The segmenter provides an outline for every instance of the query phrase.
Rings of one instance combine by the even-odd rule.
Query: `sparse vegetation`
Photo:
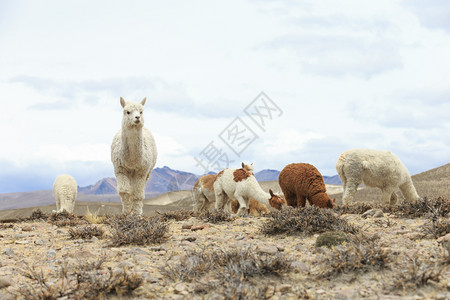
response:
[[[432,211],[437,209],[439,212],[439,216],[447,216],[450,211],[450,200],[443,197],[431,198],[425,197],[416,201],[410,202],[402,200],[399,205],[388,207],[383,207],[383,211],[391,213],[404,218],[412,218],[427,217]]]
[[[199,282],[195,289],[197,293],[202,293],[213,292],[222,295],[227,299],[244,299],[256,297],[260,298],[264,293],[264,289],[258,287],[249,280],[252,278],[259,278],[258,280],[266,276],[278,276],[291,270],[291,262],[283,256],[277,255],[272,256],[256,254],[247,248],[246,250],[237,250],[229,252],[222,251],[210,252],[188,252],[180,262],[176,264],[169,263],[161,269],[161,273],[175,281],[180,280],[190,282],[194,281]],[[201,280],[204,278],[208,280]]]
[[[341,218],[331,210],[318,208],[313,206],[309,207],[301,208],[293,208],[289,207],[281,212],[275,212],[271,213],[269,218],[263,225],[261,229],[262,233],[270,235],[287,233],[288,234],[303,233],[307,234],[322,233],[328,231],[340,231],[350,233],[354,233],[359,232],[357,228],[351,225],[345,220]]]
[[[143,245],[160,243],[167,239],[169,224],[158,216],[150,217],[135,215],[123,215],[113,216],[109,217],[108,222],[111,227],[112,236],[111,237],[112,246],[116,247],[124,245]]]
[[[231,214],[223,210],[205,210],[207,211],[203,211],[199,214],[198,218],[203,220],[205,222],[214,223],[214,224],[218,223],[227,222],[233,221],[236,218],[231,216]]]
[[[58,273],[59,277],[56,282],[50,282],[46,277],[42,269],[37,269],[33,266],[28,265],[27,269],[23,274],[33,282],[22,285],[20,289],[13,295],[17,298],[34,299],[58,299],[62,298],[79,299],[103,299],[110,294],[114,294],[120,296],[130,294],[143,284],[143,279],[138,275],[124,269],[113,271],[111,268],[107,269],[102,268],[104,259],[100,258],[95,262],[91,262],[78,265],[70,266],[65,263],[61,265]]]
[[[93,225],[83,225],[85,226],[80,226],[73,228],[69,228],[69,234],[71,239],[92,239],[92,237],[102,238],[104,234],[104,230],[100,227]]]
[[[420,260],[417,252],[411,256],[405,255],[403,259],[401,267],[394,267],[395,272],[393,284],[387,287],[393,289],[401,289],[404,291],[410,290],[414,290],[430,283],[431,282],[440,282],[442,273],[445,266],[434,263],[428,263]]]
[[[341,215],[346,214],[362,214],[367,211],[374,208],[380,208],[380,205],[378,204],[362,202],[356,202],[358,203],[353,203],[349,205],[343,206],[345,205],[338,206],[333,209],[336,212]]]
[[[191,217],[195,217],[199,214],[198,213],[191,210],[186,210],[180,209],[180,210],[164,212],[165,213],[161,213],[157,211],[156,213],[161,216],[164,221],[172,220],[179,221],[185,220],[191,218]]]
[[[349,242],[335,247],[332,250],[322,263],[324,267],[318,277],[326,277],[337,274],[360,270],[365,272],[371,268],[380,269],[387,267],[392,258],[390,250],[383,249],[378,245],[377,238],[368,238],[360,234],[359,235],[347,236]]]
[[[61,213],[56,212],[52,212],[48,217],[48,222],[55,225],[59,227],[68,226],[76,226],[84,224],[87,224],[87,220],[80,218],[74,214],[68,212],[64,210],[65,211],[59,212]]]
[[[349,235],[343,232],[335,231],[331,231],[329,232],[325,232],[320,235],[316,240],[315,247],[320,247],[324,246],[330,248],[333,246],[339,245],[345,242],[351,241],[350,240]]]
[[[105,219],[105,216],[102,216],[98,215],[100,208],[94,213],[91,213],[91,212],[88,206],[86,208],[86,212],[85,219],[91,224],[100,224],[104,223]]]

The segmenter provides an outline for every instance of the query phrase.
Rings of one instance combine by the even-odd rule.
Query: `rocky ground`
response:
[[[236,218],[218,223],[209,222],[201,217],[188,217],[179,221],[169,218],[160,222],[167,230],[161,240],[144,245],[114,244],[112,236],[117,233],[111,223],[93,220],[101,224],[92,225],[85,223],[64,225],[46,220],[33,220],[0,224],[0,299],[84,299],[88,298],[129,299],[302,299],[450,299],[450,253],[446,252],[450,243],[450,235],[433,236],[425,228],[431,223],[429,215],[417,218],[400,217],[394,212],[384,212],[375,210],[371,216],[354,213],[331,212],[338,218],[345,221],[359,233],[351,234],[357,238],[329,248],[315,246],[321,231],[278,233],[263,233],[262,228],[269,228],[274,218],[270,216]],[[85,232],[94,227],[105,232],[102,236],[76,235],[75,229]]]

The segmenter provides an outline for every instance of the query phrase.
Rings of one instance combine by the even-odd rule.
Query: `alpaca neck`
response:
[[[263,191],[258,184],[259,189],[255,190],[252,194],[251,197],[252,197],[259,202],[266,205],[266,206],[270,206],[269,201],[270,197],[271,198],[270,194]]]
[[[122,131],[122,139],[123,151],[124,151],[126,155],[124,157],[131,160],[135,160],[136,157],[139,157],[142,152],[143,144],[142,132],[142,128],[129,128],[126,130]]]

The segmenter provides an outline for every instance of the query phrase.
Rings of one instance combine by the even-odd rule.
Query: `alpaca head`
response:
[[[273,192],[270,188],[269,191],[269,193],[271,197],[269,200],[269,205],[278,210],[281,210],[284,204],[285,206],[286,204],[286,202],[284,198],[274,193]]]
[[[248,165],[243,163],[245,162],[242,162],[242,168],[249,172],[250,174],[254,175],[254,168],[253,163],[252,163]]]
[[[122,126],[126,128],[134,128],[141,129],[144,125],[144,118],[143,114],[144,106],[146,99],[145,97],[140,103],[130,102],[125,101],[121,96],[120,101],[121,105],[123,108],[123,113]]]
[[[332,209],[332,208],[336,207],[336,205],[334,201],[335,199],[332,200],[326,193],[318,193],[310,198],[310,202],[314,205],[320,208],[328,208]]]

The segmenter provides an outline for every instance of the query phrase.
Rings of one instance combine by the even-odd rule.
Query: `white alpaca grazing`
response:
[[[151,172],[155,165],[157,157],[157,150],[154,139],[150,131],[144,127],[144,118],[143,113],[146,97],[140,103],[130,102],[126,102],[121,96],[120,101],[123,110],[122,127],[114,137],[111,147],[111,157],[117,182],[117,191],[121,198],[123,207],[123,213],[143,214],[143,200],[145,197],[145,187]]]
[[[344,190],[343,197],[343,204],[346,205],[353,203],[353,198],[358,186],[363,182],[367,186],[380,188],[382,191],[382,196],[381,200],[383,205],[394,204],[397,202],[396,188],[400,189],[404,197],[409,201],[415,201],[419,198],[408,171],[405,166],[396,155],[388,151],[373,150],[367,149],[355,149],[344,152],[340,157],[336,164],[336,169],[342,181]]]
[[[209,174],[203,176],[198,179],[193,188],[193,196],[195,205],[194,210],[196,211],[209,210],[211,204],[215,202],[214,183],[216,179],[217,175],[213,174]],[[253,175],[254,169],[253,163],[248,165],[242,162],[242,168],[249,172]]]
[[[73,213],[75,202],[77,195],[77,183],[73,177],[66,174],[62,174],[57,177],[54,182],[53,187],[53,194],[56,201],[56,212],[61,212],[65,210],[70,213]]]
[[[283,198],[275,194],[270,189],[268,194],[263,190],[254,176],[248,171],[242,168],[240,169],[226,169],[220,172],[219,173],[214,183],[215,199],[216,197],[215,208],[218,209],[223,210],[230,200],[237,200],[239,203],[239,209],[237,213],[239,216],[247,215],[249,211],[249,202],[250,198],[253,198],[259,202],[268,206],[270,205],[279,211],[286,202]]]

